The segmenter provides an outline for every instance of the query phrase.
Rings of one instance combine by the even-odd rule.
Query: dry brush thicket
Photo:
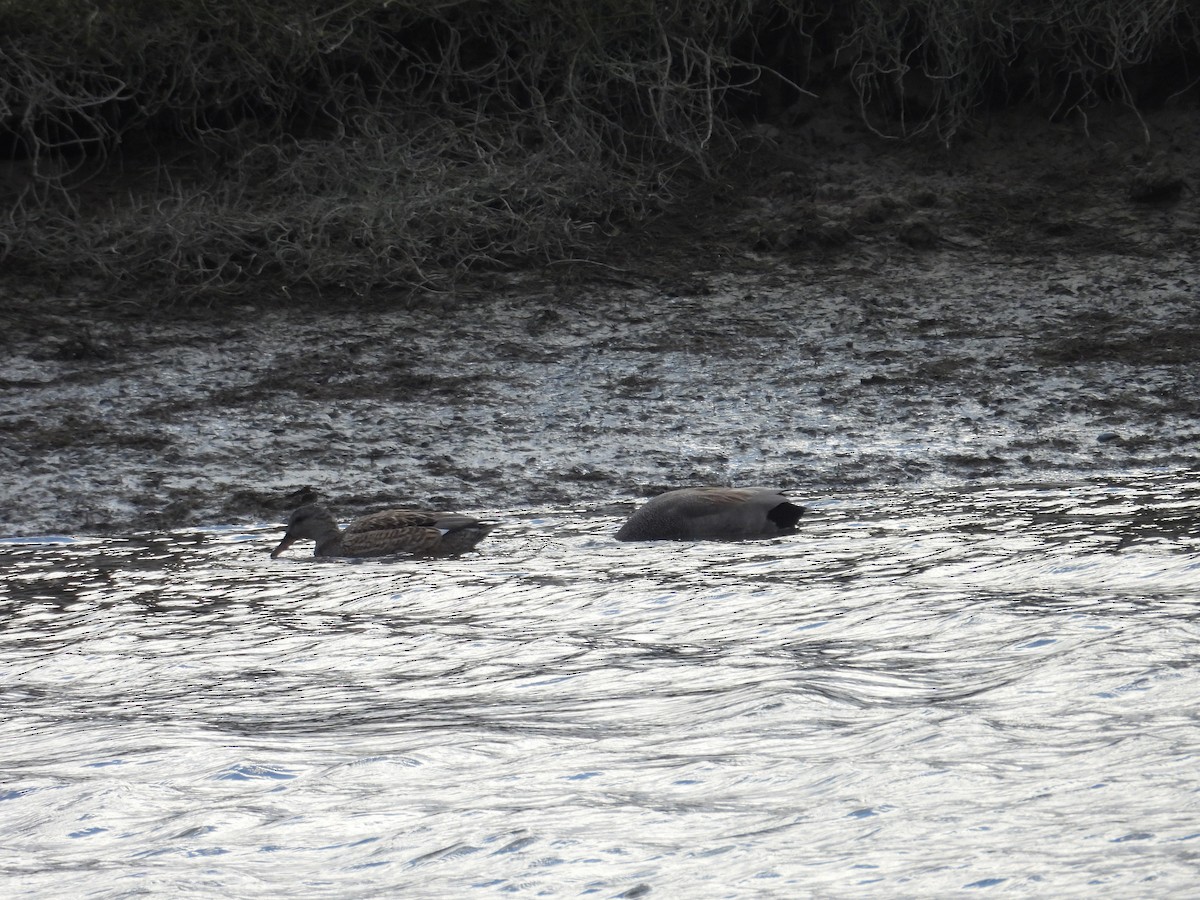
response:
[[[598,236],[641,220],[727,161],[748,118],[780,115],[807,90],[852,98],[874,130],[897,137],[927,134],[949,143],[988,104],[1037,101],[1053,116],[1083,111],[1100,99],[1163,103],[1172,92],[1192,89],[1200,37],[1200,8],[1189,0],[509,0],[344,0],[4,0],[0,9],[0,259],[23,272],[87,274],[112,289],[174,301],[314,289],[352,298],[386,287],[448,288],[464,272],[569,259],[590,252]]]

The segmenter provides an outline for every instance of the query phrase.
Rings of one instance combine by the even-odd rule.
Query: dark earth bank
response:
[[[780,485],[806,500],[850,490],[1003,480],[1066,480],[1195,468],[1200,425],[1199,115],[1189,107],[1139,116],[1127,110],[1097,111],[1091,120],[1052,123],[1017,112],[989,121],[954,147],[887,140],[845,115],[757,129],[733,174],[638,231],[605,237],[594,258],[481,278],[450,294],[354,298],[329,285],[319,300],[286,303],[265,283],[258,303],[204,307],[149,295],[116,299],[64,272],[60,285],[31,284],[8,272],[0,282],[3,399],[0,403],[0,535],[163,529],[282,520],[290,507],[318,495],[344,518],[381,506],[414,504],[491,511],[557,505],[617,513],[632,499],[685,483]]]

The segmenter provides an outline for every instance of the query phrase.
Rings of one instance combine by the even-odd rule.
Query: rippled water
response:
[[[1121,481],[849,495],[817,500],[800,536],[764,543],[625,545],[610,540],[617,520],[580,511],[499,511],[505,524],[477,555],[435,562],[268,560],[279,527],[135,536],[129,539],[53,538],[0,542],[6,576],[1,615],[0,880],[9,895],[314,897],[615,896],[715,897],[907,896],[981,892],[1185,896],[1200,877],[1200,475],[1159,475]]]

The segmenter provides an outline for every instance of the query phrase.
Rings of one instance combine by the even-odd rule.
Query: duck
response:
[[[763,487],[736,488],[728,487],[688,487],[669,491],[653,498],[633,513],[615,535],[617,541],[642,541],[665,540],[688,541],[717,540],[729,541],[770,538],[794,533],[805,508],[794,503],[780,490]]]
[[[419,509],[389,509],[357,518],[341,530],[332,514],[324,506],[309,504],[297,508],[290,516],[284,537],[270,554],[273,560],[299,539],[315,540],[314,557],[373,557],[400,554],[420,556],[448,556],[469,552],[496,527],[495,523],[484,522],[471,516]]]

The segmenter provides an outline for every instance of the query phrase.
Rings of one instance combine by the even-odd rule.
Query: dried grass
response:
[[[0,7],[0,137],[19,161],[20,175],[0,184],[0,260],[33,273],[69,271],[102,278],[113,290],[173,302],[308,289],[355,298],[386,288],[444,288],[469,272],[587,255],[597,235],[642,219],[671,201],[681,186],[714,171],[738,142],[738,110],[766,82],[799,96],[796,81],[850,79],[868,122],[883,135],[954,137],[998,88],[1049,102],[1060,115],[1109,94],[1133,101],[1128,74],[1165,51],[1196,55],[1200,34],[1197,7],[1182,0],[853,0],[506,0],[350,0],[334,5],[312,0],[12,0]]]

